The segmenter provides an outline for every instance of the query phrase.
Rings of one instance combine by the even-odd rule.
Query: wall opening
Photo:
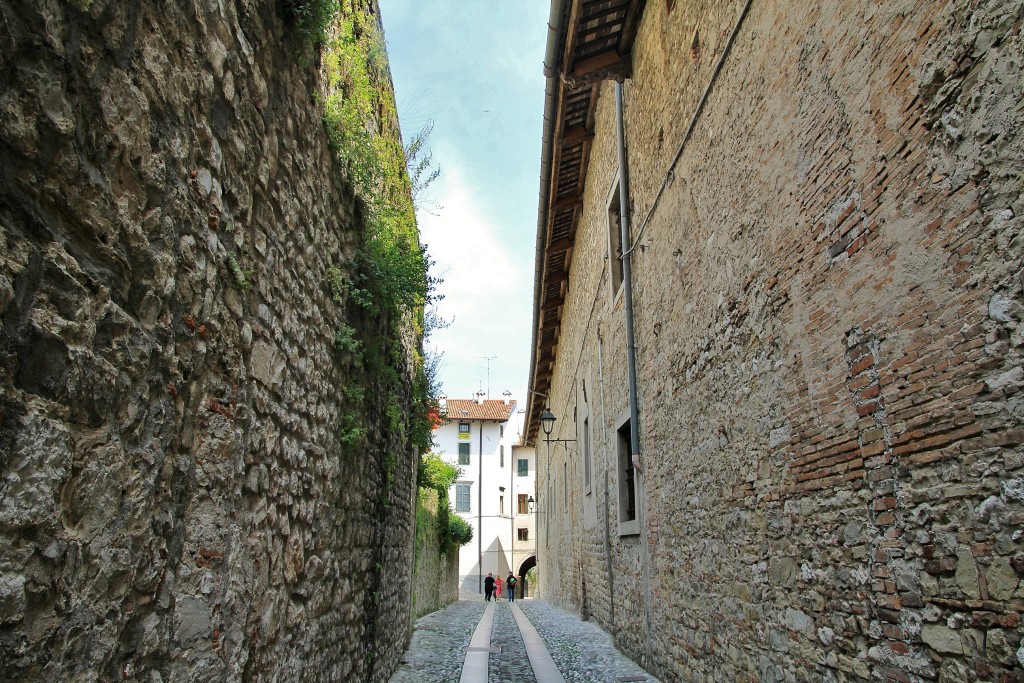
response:
[[[619,176],[617,174],[608,197],[607,209],[608,247],[609,278],[611,289],[611,296],[613,300],[621,290],[623,279],[621,220],[621,213]]]
[[[591,447],[590,440],[589,417],[583,421],[583,458],[584,480],[584,491],[587,495],[591,493]]]
[[[618,493],[619,535],[639,534],[636,510],[636,483],[635,472],[631,455],[631,421],[627,418],[618,428],[616,434],[617,487]]]
[[[564,511],[568,512],[568,461],[563,462],[563,497]]]

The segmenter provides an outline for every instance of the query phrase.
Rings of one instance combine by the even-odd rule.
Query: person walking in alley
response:
[[[495,584],[495,580],[492,573],[489,572],[487,576],[484,580],[485,601],[490,601],[494,592]]]
[[[496,585],[495,586],[495,601],[500,601],[502,593],[503,588],[503,584],[502,580],[500,576],[495,578]]]
[[[508,593],[508,598],[510,602],[515,601],[515,591],[517,580],[511,571],[505,581],[507,587]]]

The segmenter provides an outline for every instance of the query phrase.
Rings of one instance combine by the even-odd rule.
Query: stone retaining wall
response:
[[[437,552],[440,545],[436,525],[438,505],[438,493],[432,489],[421,488],[418,503],[416,539],[416,562],[411,587],[413,603],[413,619],[442,608],[459,599],[458,548],[449,555]]]
[[[363,238],[361,209],[328,150],[319,108],[316,70],[276,1],[131,2],[36,0],[0,4],[0,467],[0,679],[26,681],[385,680],[397,664],[409,633],[408,575],[412,565],[416,454],[388,422],[374,379],[334,348],[334,332],[344,321],[363,337],[386,335],[387,325],[333,299],[326,278],[329,267],[346,271]],[[366,386],[368,439],[345,449],[338,438],[353,386]]]

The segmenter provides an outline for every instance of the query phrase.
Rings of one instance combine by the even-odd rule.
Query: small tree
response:
[[[461,474],[461,469],[446,462],[437,453],[428,453],[421,456],[418,472],[419,486],[436,490],[443,499],[447,500],[449,488]]]
[[[418,470],[418,480],[421,487],[434,489],[438,492],[439,498],[437,521],[437,529],[442,551],[446,553],[470,542],[473,536],[472,527],[458,515],[453,513],[448,493],[450,487],[462,473],[462,469],[445,462],[437,453],[427,453],[421,457]]]
[[[452,543],[462,546],[467,544],[473,539],[473,530],[470,524],[461,517],[457,515],[451,515],[449,518],[449,537]]]
[[[412,139],[404,148],[411,189],[413,204],[416,209],[422,209],[435,215],[441,207],[435,202],[426,198],[426,190],[440,175],[440,167],[433,167],[432,154],[427,147],[427,143],[433,128],[434,123],[431,119]]]

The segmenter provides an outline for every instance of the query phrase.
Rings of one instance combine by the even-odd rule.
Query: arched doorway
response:
[[[517,596],[520,598],[530,596],[529,583],[526,575],[529,570],[537,566],[536,555],[529,557],[521,563],[516,573],[519,578],[517,586]]]

